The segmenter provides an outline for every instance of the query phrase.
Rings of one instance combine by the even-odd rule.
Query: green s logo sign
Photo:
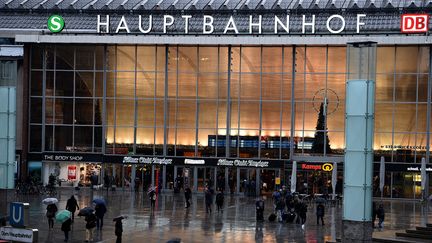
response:
[[[48,29],[52,32],[54,33],[58,33],[62,31],[65,25],[64,19],[59,15],[51,15],[48,20],[47,25]]]

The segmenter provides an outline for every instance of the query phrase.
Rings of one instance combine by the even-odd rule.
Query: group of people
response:
[[[210,213],[212,212],[212,208],[213,200],[214,190],[207,186],[204,192],[205,194],[206,213]],[[216,199],[215,201],[217,208],[218,213],[222,211],[223,211],[224,197],[224,196],[223,192],[219,190],[216,195]]]
[[[275,190],[272,195],[274,207],[275,214],[273,214],[268,218],[272,220],[272,215],[275,215],[278,221],[281,222],[285,221],[290,223],[294,221],[294,219],[297,224],[301,224],[303,228],[306,221],[307,209],[307,205],[304,201],[300,200],[298,196],[293,194],[289,191],[281,189],[279,191]],[[322,216],[319,217],[324,217],[324,211],[322,211]],[[318,213],[317,215],[317,222],[318,220]]]
[[[102,230],[103,224],[104,215],[106,214],[107,210],[105,204],[96,204],[93,212],[86,214],[85,217],[86,238],[85,242],[89,242],[93,241],[93,237],[95,229]],[[67,220],[63,222],[60,229],[64,232],[65,242],[69,241],[69,232],[71,231],[71,227],[74,221],[75,212],[80,209],[77,201],[73,195],[68,199],[66,205],[66,209],[71,213],[71,217]],[[48,220],[48,225],[50,230],[52,230],[54,226],[54,219],[56,214],[58,210],[56,204],[49,204],[46,208],[46,216]],[[117,234],[117,228],[116,230],[116,236]]]

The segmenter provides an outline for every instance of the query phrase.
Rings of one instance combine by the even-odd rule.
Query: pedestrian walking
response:
[[[101,204],[96,204],[95,208],[96,224],[98,230],[102,230],[103,224],[103,219],[105,214],[107,210],[105,204]]]
[[[189,208],[191,204],[190,201],[192,193],[190,188],[188,187],[184,189],[186,190],[184,192],[185,196],[185,199],[186,203],[185,208]]]
[[[205,195],[206,211],[207,213],[211,213],[212,211],[211,206],[213,202],[213,194],[210,188],[208,186],[205,191]]]
[[[223,191],[219,191],[216,196],[216,202],[218,213],[221,211],[223,211],[224,196],[222,192]]]
[[[384,209],[383,204],[380,204],[377,210],[376,214],[378,218],[379,222],[378,223],[378,227],[381,228],[384,226],[382,225],[384,221],[385,215],[385,213]]]
[[[86,225],[86,238],[85,242],[91,242],[93,241],[94,229],[96,227],[96,223],[97,219],[95,214],[94,213],[90,213],[85,217]]]
[[[54,219],[55,215],[58,210],[57,206],[54,204],[49,204],[46,209],[46,216],[48,220],[49,228],[50,229],[52,229],[54,225]]]
[[[156,192],[154,188],[151,188],[151,191],[149,193],[149,197],[151,204],[151,209],[153,210],[155,207],[156,199],[157,197]]]
[[[105,174],[104,179],[104,186],[106,187],[107,193],[110,187],[110,176],[107,174]]]
[[[116,239],[116,243],[121,243],[122,241],[122,235],[123,229],[122,222],[122,218],[118,218],[120,219],[115,220],[115,231]]]
[[[264,200],[262,198],[258,198],[256,201],[256,220],[259,221],[264,221]]]
[[[66,221],[62,223],[61,229],[64,233],[65,238],[64,241],[65,242],[67,242],[69,239],[69,232],[71,231],[71,227],[72,221],[73,220],[70,219],[66,220]]]
[[[302,229],[304,229],[304,225],[306,221],[307,208],[307,204],[303,201],[301,201],[300,204],[300,216],[302,227]]]
[[[324,221],[323,219],[325,212],[325,208],[323,204],[321,203],[320,202],[317,206],[316,211],[317,221],[317,225],[319,225],[319,221],[321,218],[321,222],[323,226],[324,225]]]
[[[276,204],[276,213],[278,221],[278,222],[282,222],[283,221],[283,217],[285,208],[285,203],[283,199],[283,197],[279,197],[279,198]]]
[[[73,223],[74,219],[74,215],[77,209],[79,210],[79,206],[77,202],[77,201],[73,195],[72,195],[70,199],[68,199],[66,206],[66,210],[70,211],[71,213],[71,220]]]

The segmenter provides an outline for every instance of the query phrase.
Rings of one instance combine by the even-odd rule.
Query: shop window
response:
[[[75,126],[74,131],[75,132],[74,137],[75,141],[74,142],[74,147],[75,151],[86,152],[92,152],[93,141],[93,137],[89,135],[93,133],[93,127],[89,126]]]
[[[31,48],[31,68],[34,69],[42,69],[44,56],[44,51],[43,53],[44,47],[41,45],[32,45]]]
[[[40,71],[32,71],[31,74],[31,95],[34,96],[42,96],[43,78],[43,73]]]
[[[156,70],[156,47],[154,46],[137,46],[137,71],[152,71]]]
[[[278,73],[282,72],[282,56],[283,50],[282,52],[282,47],[262,47],[262,72],[265,73]]]
[[[71,126],[57,126],[55,127],[54,142],[54,150],[57,151],[66,151],[70,152],[74,151],[73,142],[72,140],[73,136],[73,127]]]
[[[135,54],[136,49],[135,46],[117,46],[116,55],[117,55],[116,62],[117,67],[116,68],[117,71],[133,71],[135,70],[135,66],[136,56],[135,58],[136,52]]]
[[[80,46],[76,47],[76,70],[91,70],[95,69],[95,51],[96,47],[92,46]]]
[[[42,121],[42,98],[31,98],[30,103],[30,122],[33,123],[41,123]]]
[[[74,75],[72,72],[64,71],[56,71],[55,73],[56,77],[55,82],[55,96],[63,96],[72,97],[74,94]]]
[[[93,97],[94,95],[94,73],[92,72],[77,72],[75,78],[75,96],[78,97]]]
[[[217,47],[199,47],[199,71],[200,73],[207,72],[219,72],[218,68],[219,62],[218,58],[219,56],[219,48]]]
[[[151,72],[137,72],[136,75],[137,75],[136,84],[136,89],[137,97],[142,98],[153,98],[155,95],[155,81],[156,77],[155,73]]]
[[[75,55],[74,53],[75,49],[73,46],[67,45],[57,45],[56,48],[56,70],[74,70],[74,66],[75,62],[74,57],[75,59]]]
[[[116,97],[125,98],[131,98],[135,97],[135,73],[133,72],[116,72]]]

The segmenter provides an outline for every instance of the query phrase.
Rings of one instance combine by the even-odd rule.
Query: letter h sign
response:
[[[13,202],[11,204],[10,202],[9,222],[12,227],[20,228],[24,228],[29,221],[29,203]]]
[[[429,27],[429,18],[428,14],[403,14],[401,20],[401,32],[404,33],[425,33],[428,31]]]

